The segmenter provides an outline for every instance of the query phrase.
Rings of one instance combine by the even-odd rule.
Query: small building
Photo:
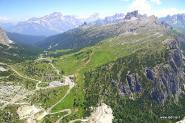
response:
[[[50,82],[49,85],[51,87],[64,86],[64,83],[63,83],[59,81],[52,81],[54,82]]]

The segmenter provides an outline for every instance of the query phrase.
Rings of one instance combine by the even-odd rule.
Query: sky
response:
[[[185,13],[185,0],[0,0],[0,21],[18,21],[27,19],[33,17],[40,17],[55,12],[60,12],[65,15],[72,15],[80,17],[87,17],[93,14],[94,13],[99,13],[101,17],[109,16],[114,14],[117,13],[125,13],[129,11],[135,10],[139,10],[140,13],[149,15],[153,15],[153,14],[159,17],[180,13]]]

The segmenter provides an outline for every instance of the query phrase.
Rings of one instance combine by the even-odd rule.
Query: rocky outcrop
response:
[[[130,95],[132,93],[140,93],[142,89],[141,88],[141,80],[138,74],[136,73],[131,73],[128,72],[127,76],[126,74],[126,83],[122,83],[119,85],[121,94],[124,95]]]
[[[5,32],[0,28],[0,44],[7,45],[9,45],[9,40]]]
[[[184,68],[184,64],[181,51],[179,47],[179,42],[175,39],[170,39],[165,41],[166,49],[167,47],[168,52],[166,60],[166,63],[163,63],[159,64],[152,68],[145,68],[144,73],[148,81],[152,85],[150,89],[151,91],[150,90],[151,99],[159,103],[163,103],[168,99],[166,98],[170,98],[176,102],[178,101],[179,96],[182,92],[182,88],[184,87],[185,81]],[[135,93],[141,93],[147,88],[142,88],[141,83],[143,82],[143,78],[136,73],[132,73],[128,72],[126,76],[126,82],[119,82],[119,88],[121,95],[129,95]]]
[[[182,88],[185,82],[184,69],[184,62],[183,62],[181,50],[180,50],[178,41],[174,39],[169,39],[171,40],[166,41],[167,47],[169,51],[168,54],[167,64],[161,64],[151,69],[152,68],[146,68],[145,70],[145,74],[148,80],[149,80],[152,82],[153,86],[151,93],[151,98],[158,102],[160,102],[164,103],[167,98],[168,97],[173,98],[175,102],[179,100],[178,99],[179,96],[182,92]]]
[[[139,14],[138,10],[134,10],[136,11],[128,12],[125,16],[124,21],[134,20],[141,19],[146,19],[146,16],[144,15]]]
[[[129,87],[132,93],[133,92],[140,92],[141,91],[140,78],[138,74],[136,73],[137,74],[134,73],[132,74],[128,74],[126,77]]]
[[[124,19],[127,20],[129,20],[133,18],[138,18],[139,16],[139,14],[137,10],[136,11],[130,12],[127,13]]]

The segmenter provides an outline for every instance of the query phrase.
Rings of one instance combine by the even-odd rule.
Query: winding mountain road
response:
[[[57,112],[51,112],[53,108],[63,101],[68,95],[74,87],[75,85],[74,81],[67,76],[64,76],[64,79],[65,83],[69,85],[69,88],[64,96],[58,101],[53,105],[50,107],[45,111],[39,115],[37,113],[37,118],[32,117],[34,118],[32,119],[34,122],[34,119],[39,119],[40,121],[43,120],[44,117],[48,115],[54,115],[62,112],[66,112],[68,113],[58,119],[56,122],[56,123],[60,123],[61,120],[65,117],[71,114],[72,112],[72,110],[70,109],[64,109]],[[26,93],[26,95],[28,95],[32,94],[38,90],[45,89],[55,88],[53,87],[42,87],[44,88],[39,87],[39,84],[43,82],[40,80],[39,80],[25,76],[20,73],[12,66],[4,63],[0,63],[1,64],[8,66],[10,69],[20,77],[25,79],[34,81],[38,82],[36,84],[36,89],[30,92]],[[25,102],[19,103],[17,103],[17,98],[15,101],[14,99],[9,102],[5,102],[6,104],[2,106],[5,107],[7,107],[5,106],[12,104],[21,105],[25,105],[29,104]],[[51,62],[49,63],[56,72],[59,76],[60,75],[60,71],[51,63],[53,62]],[[69,122],[72,123],[76,121],[80,121],[85,122],[88,120],[86,119],[76,119]],[[21,96],[20,99],[22,99]],[[41,60],[40,58],[39,60]],[[45,58],[44,59],[45,61]]]

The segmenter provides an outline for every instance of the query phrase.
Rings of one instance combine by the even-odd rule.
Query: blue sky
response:
[[[86,17],[94,13],[99,13],[102,17],[105,16],[112,15],[116,13],[125,13],[132,10],[138,10],[142,13],[145,13],[149,15],[154,14],[157,16],[164,16],[168,14],[185,13],[185,0],[0,0],[0,20],[17,20],[26,19],[32,17],[36,17],[43,16],[49,14],[53,12],[60,12],[64,14],[64,15],[68,15],[68,14],[77,16],[82,17]]]

